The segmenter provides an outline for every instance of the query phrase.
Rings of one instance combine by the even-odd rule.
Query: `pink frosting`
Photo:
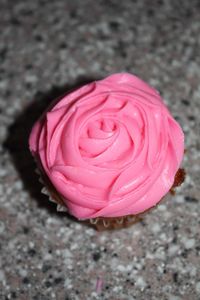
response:
[[[156,205],[173,185],[175,175],[180,165],[184,151],[184,135],[179,125],[173,118],[163,102],[158,92],[136,76],[126,73],[119,73],[86,85],[66,95],[37,122],[31,132],[29,143],[32,154],[39,159],[45,172],[56,189],[61,194],[70,213],[80,219],[94,218],[99,216],[108,217],[113,217],[140,213]]]

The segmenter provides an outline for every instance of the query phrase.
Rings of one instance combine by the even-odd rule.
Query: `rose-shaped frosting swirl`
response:
[[[56,189],[62,196],[71,214],[81,219],[93,218],[101,216],[106,217],[113,217],[140,213],[157,204],[173,185],[175,175],[183,158],[184,146],[184,137],[181,128],[168,111],[157,91],[135,76],[127,73],[121,73],[112,75],[104,79],[84,86],[66,95],[37,122],[32,130],[29,141],[31,153],[38,157],[45,172]]]

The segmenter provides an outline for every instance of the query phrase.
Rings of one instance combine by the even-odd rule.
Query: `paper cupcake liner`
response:
[[[80,220],[81,222],[85,222],[99,231],[108,230],[119,229],[128,227],[142,220],[145,215],[150,211],[154,209],[164,200],[164,196],[159,203],[151,208],[139,214],[135,215],[129,215],[118,217],[102,217],[92,218],[88,220]],[[68,212],[68,210],[64,203],[64,199],[62,197],[55,189],[51,183],[46,176],[39,168],[36,168],[35,171],[39,177],[39,181],[43,186],[41,190],[41,193],[47,196],[51,202],[57,204],[57,212]],[[179,169],[175,176],[174,183],[172,187],[169,192],[173,195],[175,192],[175,188],[183,183],[185,177],[185,173],[184,169]],[[36,163],[37,165],[37,161],[35,159]]]
[[[120,229],[128,227],[139,221],[141,221],[145,213],[140,213],[142,214],[134,215],[129,215],[121,217],[105,218],[102,217],[91,219],[89,221],[92,226],[99,231],[107,230]]]
[[[36,173],[39,177],[39,181],[43,186],[41,190],[41,193],[45,195],[50,199],[48,200],[54,203],[58,205],[57,206],[56,208],[58,212],[66,212],[68,211],[66,206],[60,204],[56,199],[58,196],[62,202],[63,201],[61,196],[57,193],[57,197],[55,197],[53,196],[51,191],[49,187],[48,189],[47,187],[40,171],[37,167],[35,170]],[[53,193],[55,196],[56,191],[54,191]]]

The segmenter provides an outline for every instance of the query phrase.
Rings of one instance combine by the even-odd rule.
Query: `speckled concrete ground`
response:
[[[41,300],[57,299],[61,300],[86,299],[124,300],[131,299],[195,300],[200,299],[200,188],[199,172],[200,168],[200,35],[200,6],[198,0],[182,1],[147,1],[143,0],[133,1],[78,0],[70,1],[49,1],[45,0],[25,1],[0,0],[1,17],[0,22],[0,137],[1,143],[0,154],[0,206],[1,261],[0,278],[0,299]],[[43,109],[53,98],[67,89],[80,83],[118,71],[127,71],[137,74],[160,90],[173,114],[185,129],[187,154],[185,156],[184,166],[187,172],[187,179],[174,197],[170,196],[141,222],[130,228],[115,232],[99,233],[74,221],[64,214],[57,213],[55,207],[40,192],[41,187],[33,170],[34,165],[27,148],[27,137],[33,123]]]

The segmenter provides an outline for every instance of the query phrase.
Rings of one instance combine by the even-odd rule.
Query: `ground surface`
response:
[[[140,1],[91,1],[49,1],[45,0],[25,1],[14,1],[0,0],[1,13],[0,24],[0,138],[1,144],[0,153],[0,230],[1,240],[0,299],[41,300],[57,299],[61,300],[86,299],[123,300],[132,299],[200,300],[200,221],[200,183],[199,179],[200,163],[200,58],[199,54],[200,8],[199,1]],[[177,192],[175,196],[170,196],[141,222],[130,228],[115,232],[99,233],[56,212],[55,206],[47,201],[45,196],[40,194],[41,187],[33,170],[34,164],[27,149],[28,134],[33,123],[48,102],[67,89],[89,80],[103,77],[112,72],[128,71],[136,74],[153,85],[160,91],[173,114],[183,127],[186,137],[186,152],[184,164],[187,174],[186,182]]]

